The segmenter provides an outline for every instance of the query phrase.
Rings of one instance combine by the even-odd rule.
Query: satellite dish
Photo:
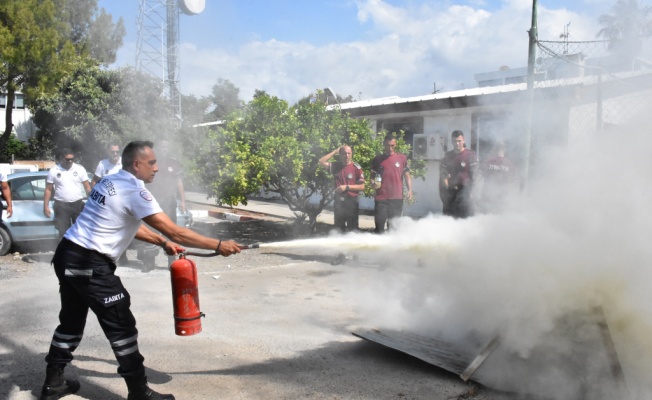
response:
[[[204,11],[205,5],[205,0],[179,0],[179,7],[184,14],[189,15],[194,15],[199,14]]]

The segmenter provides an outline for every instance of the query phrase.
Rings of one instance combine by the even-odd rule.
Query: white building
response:
[[[649,104],[652,93],[652,70],[644,70],[598,75],[581,73],[536,82],[532,110],[532,152],[528,153],[525,146],[529,131],[530,95],[526,83],[491,86],[406,98],[393,97],[341,104],[341,109],[354,117],[363,117],[369,120],[376,132],[405,132],[404,139],[413,146],[413,152],[427,160],[426,180],[413,179],[416,204],[404,207],[405,215],[418,216],[441,212],[442,206],[438,192],[439,164],[444,153],[451,148],[450,135],[453,130],[464,131],[467,146],[477,152],[481,162],[489,157],[495,141],[505,142],[507,147],[506,155],[522,170],[526,159],[530,158],[530,175],[537,176],[536,159],[539,152],[550,146],[563,146],[625,122],[636,114],[644,111],[643,104]],[[517,78],[523,71],[508,74],[505,69],[500,74],[475,76],[497,84],[499,79]],[[373,209],[373,198],[362,198],[361,209]]]
[[[14,106],[12,114],[13,124],[13,131],[18,139],[25,142],[36,133],[36,128],[32,121],[32,116],[29,110],[25,107],[24,96],[22,93],[16,93],[15,98]],[[7,98],[6,93],[0,93],[0,132],[4,132],[6,125],[6,111]]]

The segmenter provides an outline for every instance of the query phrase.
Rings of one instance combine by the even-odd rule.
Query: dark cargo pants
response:
[[[108,257],[95,251],[86,249],[64,238],[59,244],[52,261],[60,286],[61,309],[59,315],[60,323],[55,331],[46,360],[48,364],[63,367],[74,359],[72,354],[82,339],[89,308],[95,314],[104,333],[110,343],[119,365],[118,371],[124,378],[144,376],[144,357],[140,354],[137,341],[138,335],[135,318],[130,310],[130,296],[122,284],[120,278],[114,274],[116,266]]]

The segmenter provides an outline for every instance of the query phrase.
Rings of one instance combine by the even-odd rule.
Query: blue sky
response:
[[[194,16],[182,15],[180,19],[180,83],[183,94],[208,95],[219,78],[231,80],[240,90],[241,98],[248,102],[256,88],[293,102],[319,89],[330,87],[339,94],[364,99],[391,96],[409,97],[432,93],[434,84],[446,91],[476,86],[473,74],[497,70],[500,66],[521,67],[527,63],[527,31],[530,25],[532,0],[450,0],[446,1],[396,0],[206,0],[205,12]],[[539,38],[556,40],[570,21],[571,40],[594,40],[599,27],[597,17],[607,11],[616,0],[539,0]],[[127,34],[115,65],[135,65],[139,0],[99,0],[99,4],[115,17],[123,17],[127,30]]]

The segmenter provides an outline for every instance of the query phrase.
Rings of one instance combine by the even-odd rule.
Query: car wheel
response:
[[[0,227],[0,256],[4,256],[4,255],[8,254],[12,244],[11,238],[9,234],[4,228]]]

